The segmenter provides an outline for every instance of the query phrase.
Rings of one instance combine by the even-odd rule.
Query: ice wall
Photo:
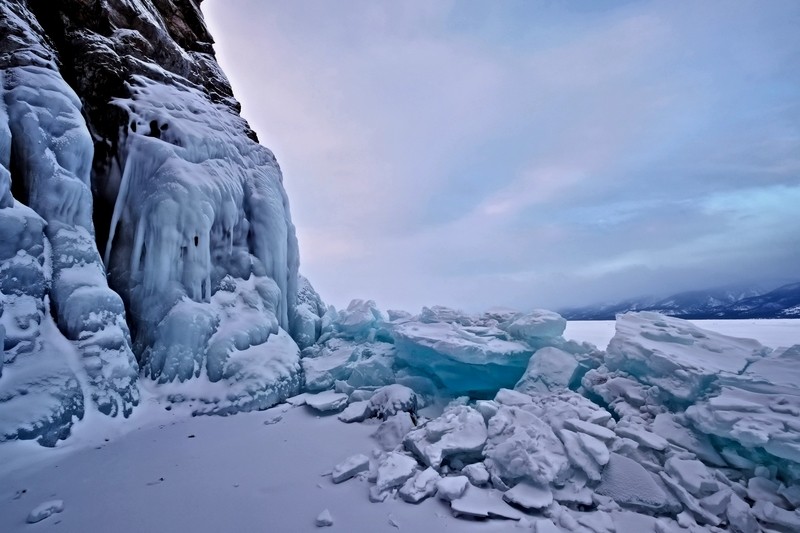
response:
[[[48,445],[67,434],[73,421],[82,417],[88,404],[107,415],[128,415],[139,400],[138,369],[158,384],[199,380],[214,387],[155,388],[153,393],[200,402],[204,413],[268,407],[300,389],[299,350],[287,331],[307,345],[317,340],[322,303],[297,305],[299,252],[279,165],[239,115],[239,106],[214,57],[212,43],[196,0],[113,0],[89,4],[81,0],[11,0],[0,5],[0,187],[0,283],[2,314],[3,359],[0,369],[0,439],[43,437]]]
[[[0,133],[2,236],[3,247],[0,286],[3,311],[5,374],[0,382],[0,438],[38,438],[47,445],[66,435],[74,417],[84,416],[84,395],[104,414],[127,416],[138,402],[137,370],[121,298],[107,287],[104,268],[95,245],[92,218],[92,198],[89,186],[94,144],[81,114],[81,102],[59,73],[55,54],[48,46],[41,28],[23,2],[9,2],[0,8],[0,83],[1,108]],[[58,330],[51,325],[50,312],[56,318]],[[19,203],[22,199],[31,209]]]
[[[126,295],[136,326],[136,346],[146,374],[161,381],[183,380],[199,376],[204,370],[212,381],[219,379],[211,367],[224,365],[224,361],[210,360],[206,340],[221,335],[247,339],[247,343],[261,344],[280,328],[290,330],[290,316],[294,318],[298,259],[297,244],[279,169],[272,153],[241,134],[243,120],[223,105],[211,103],[200,90],[185,80],[162,73],[170,83],[157,82],[144,76],[133,76],[129,85],[131,97],[114,101],[130,118],[120,146],[121,180],[113,211],[105,254],[114,286]],[[258,310],[251,323],[241,321],[227,332],[220,331],[221,315],[211,296],[252,279],[257,280],[252,292],[244,296],[238,307],[241,315]]]

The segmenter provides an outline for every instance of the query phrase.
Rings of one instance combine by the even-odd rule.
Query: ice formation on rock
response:
[[[59,72],[55,50],[25,2],[15,1],[0,6],[0,169],[0,214],[3,246],[0,285],[5,330],[3,376],[0,380],[0,439],[35,438],[47,446],[68,435],[73,418],[83,418],[86,402],[107,415],[128,415],[139,400],[136,370],[122,298],[109,289],[94,237],[90,175],[93,153],[92,139],[81,113],[81,101]],[[48,327],[51,310],[59,329]]]
[[[279,169],[271,153],[242,134],[242,119],[225,106],[210,102],[204,93],[177,77],[170,84],[135,75],[129,84],[130,98],[115,100],[131,121],[123,147],[122,175],[110,227],[106,256],[113,284],[127,296],[132,315],[137,319],[136,343],[146,375],[161,381],[186,380],[206,371],[211,382],[220,379],[216,369],[223,367],[230,352],[262,344],[280,328],[290,330],[289,317],[295,313],[298,252]],[[222,291],[237,294],[236,302],[224,302],[234,309],[221,312],[213,297]],[[225,318],[250,312],[254,319],[230,324]],[[146,125],[157,122],[159,135],[151,136]],[[188,333],[188,325],[197,325],[199,330]]]
[[[298,277],[298,247],[279,168],[273,154],[259,144],[241,116],[227,80],[217,65],[197,1],[174,3],[168,0],[110,0],[90,9],[76,0],[54,3],[13,0],[0,5],[0,193],[3,224],[2,278],[5,377],[0,380],[0,439],[38,437],[45,445],[67,435],[73,419],[81,419],[87,406],[109,415],[129,415],[139,400],[138,369],[160,384],[200,380],[210,386],[153,389],[157,395],[202,403],[198,412],[226,413],[266,407],[300,390],[299,350],[279,332],[291,332],[304,348],[316,342],[326,308],[307,280]],[[59,335],[75,347],[45,364],[39,354],[58,351]],[[54,338],[44,338],[40,330],[50,310],[59,329]],[[23,328],[28,342],[19,343]],[[220,395],[218,383],[229,389]]]

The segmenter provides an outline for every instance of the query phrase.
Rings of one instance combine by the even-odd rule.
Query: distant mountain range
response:
[[[560,314],[569,320],[614,320],[617,314],[633,311],[655,311],[671,316],[689,319],[734,319],[757,318],[800,318],[800,283],[792,283],[767,291],[751,288],[728,288],[692,291],[679,293],[665,298],[646,297],[627,300],[612,304],[604,304],[559,310]]]

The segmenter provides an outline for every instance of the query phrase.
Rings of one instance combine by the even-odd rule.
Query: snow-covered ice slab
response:
[[[527,510],[539,510],[548,507],[553,501],[553,496],[552,491],[549,486],[543,485],[538,485],[525,481],[523,481],[504,493],[503,499],[512,504]]]
[[[452,501],[462,497],[470,486],[469,479],[465,476],[448,476],[450,477],[439,478],[436,485],[438,498],[447,501]]]
[[[430,421],[408,433],[404,440],[405,447],[417,456],[424,464],[438,469],[444,461],[450,458],[474,459],[479,458],[487,440],[487,429],[482,415],[474,409],[461,405],[448,410],[439,417]]]
[[[331,391],[325,391],[323,392],[307,396],[306,401],[306,405],[320,412],[340,411],[347,405],[348,397],[346,394],[338,393]]]
[[[406,322],[395,327],[394,333],[397,349],[397,359],[411,367],[438,380],[445,388],[454,394],[468,394],[493,393],[502,387],[511,388],[521,377],[533,352],[531,348],[519,342],[509,341],[492,336],[479,336],[456,324],[441,322],[436,323]]]
[[[348,458],[334,467],[332,471],[332,481],[335,483],[340,483],[352,478],[361,472],[368,471],[370,463],[368,456],[362,454],[358,454]]]
[[[415,460],[407,455],[396,452],[390,452],[379,461],[377,468],[377,475],[375,488],[380,492],[384,492],[401,486],[415,474],[417,470],[417,464]]]
[[[648,512],[660,512],[667,509],[671,499],[656,482],[648,471],[634,460],[616,453],[612,453],[608,464],[602,473],[602,480],[596,491],[599,494],[610,497],[621,506],[636,510]]]
[[[780,467],[786,466],[785,461],[800,463],[800,380],[800,344],[793,347],[777,351],[757,360],[739,375],[726,375],[719,378],[720,392],[688,408],[685,415],[702,432],[732,440],[753,451],[756,460],[763,451],[777,460]]]
[[[368,402],[369,416],[385,419],[398,413],[405,412],[416,415],[417,408],[419,403],[416,393],[409,388],[398,384],[394,384],[378,388]]]
[[[302,362],[307,390],[313,392],[323,391],[333,386],[336,381],[343,381],[352,387],[369,386],[374,387],[394,383],[395,377],[392,369],[394,352],[394,346],[385,342],[361,343],[339,338],[333,338],[320,345],[304,350]]]
[[[620,370],[626,372],[645,384],[656,386],[680,402],[692,402],[706,392],[720,374],[737,374],[745,370],[747,366],[767,354],[769,350],[755,340],[730,337],[699,328],[686,321],[650,312],[641,312],[619,315],[616,324],[616,332],[608,347],[605,363],[610,370]]]
[[[475,487],[470,487],[463,496],[450,502],[451,510],[454,515],[469,518],[494,518],[519,521],[525,516],[523,513],[511,507],[502,499],[503,492],[493,489],[483,489]]]

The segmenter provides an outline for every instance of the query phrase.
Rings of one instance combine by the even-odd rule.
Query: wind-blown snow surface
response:
[[[64,511],[45,520],[64,531],[93,531],[101,524],[109,530],[276,531],[313,531],[315,518],[328,508],[335,530],[355,532],[408,530],[629,532],[704,531],[798,531],[800,496],[796,460],[789,454],[800,433],[790,429],[773,435],[774,428],[790,425],[797,398],[795,352],[769,349],[753,341],[717,337],[686,322],[656,315],[643,314],[622,317],[615,341],[620,370],[599,366],[585,372],[578,394],[564,385],[563,365],[527,366],[554,372],[543,387],[526,393],[503,389],[490,400],[456,400],[447,405],[426,390],[424,382],[390,365],[395,379],[418,389],[347,384],[348,376],[375,358],[391,364],[392,350],[374,351],[342,363],[344,381],[328,385],[344,392],[326,394],[350,399],[349,416],[325,414],[302,404],[323,405],[307,393],[268,411],[225,418],[187,417],[195,404],[167,404],[145,391],[143,404],[130,421],[139,430],[95,418],[79,423],[74,437],[52,451],[22,441],[1,445],[0,530],[22,531],[27,515],[42,502],[64,500]],[[679,358],[695,340],[708,348],[747,350],[754,361],[742,372],[717,368],[723,387],[712,386],[687,412],[669,410],[676,397],[673,389],[663,391],[620,368],[635,364],[642,350]],[[373,348],[394,326],[368,302],[359,302],[327,323],[328,343],[346,346],[344,337],[362,337],[361,345]],[[493,319],[450,315],[441,309],[413,317],[392,312],[396,322],[451,320],[469,329]],[[781,445],[770,451],[743,439],[727,422],[762,431]],[[696,362],[676,370],[678,384],[693,384],[694,376],[705,376],[704,367]],[[760,322],[740,330],[741,335],[770,341],[770,322]],[[357,463],[354,477],[334,483],[329,473],[349,468]],[[770,396],[769,400],[742,397],[742,391]],[[581,340],[580,325],[570,326],[574,340]],[[322,352],[315,359],[339,356]],[[372,333],[353,327],[358,322]]]

